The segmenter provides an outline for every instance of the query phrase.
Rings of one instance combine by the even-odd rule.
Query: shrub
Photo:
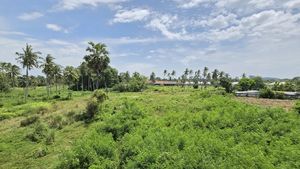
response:
[[[32,116],[28,117],[20,122],[20,126],[23,127],[36,123],[39,119],[39,116],[33,115],[35,116]]]
[[[40,158],[46,156],[48,153],[48,149],[46,148],[40,148],[37,150],[36,151],[34,154],[35,159],[36,158]]]
[[[64,116],[58,115],[54,116],[53,115],[50,119],[49,126],[51,128],[62,129],[64,125],[68,124],[67,123],[67,121],[62,117]]]
[[[61,163],[59,164],[58,168],[70,169],[77,168],[83,169],[94,168],[104,168],[109,169],[118,168],[118,162],[117,157],[116,144],[110,135],[105,135],[99,134],[94,131],[88,135],[84,137],[81,141],[77,143],[73,149],[69,152],[65,153],[62,157]]]
[[[41,123],[36,123],[35,127],[34,127],[33,131],[26,136],[30,141],[35,142],[40,142],[48,136],[49,132],[49,130],[45,124]]]
[[[62,97],[60,95],[57,95],[53,96],[53,99],[60,99]]]
[[[95,114],[96,115],[99,110],[99,103],[98,105],[97,99],[93,98],[89,100],[87,104],[86,111],[86,119],[90,119],[94,118]]]
[[[47,135],[46,139],[45,143],[47,144],[45,145],[50,145],[54,143],[55,139],[55,133],[56,132],[52,131]]]
[[[283,92],[275,92],[275,98],[278,99],[285,99],[285,96]]]
[[[262,98],[266,98],[271,99],[275,98],[275,94],[272,90],[268,88],[263,88],[265,89],[261,89],[259,92],[259,97]]]
[[[122,82],[118,84],[116,84],[113,88],[114,91],[123,92],[140,92],[145,89],[147,88],[147,78],[146,78],[138,73],[134,73],[133,77],[128,81]]]
[[[294,108],[300,115],[300,101],[297,101],[295,104]]]
[[[0,103],[0,107],[1,109],[4,105],[1,101]]]
[[[101,90],[98,90],[94,91],[94,92],[92,96],[94,98],[96,98],[98,103],[103,103],[107,98],[108,100],[108,97],[105,92],[104,92]]]

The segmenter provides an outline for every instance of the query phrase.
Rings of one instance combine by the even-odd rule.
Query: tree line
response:
[[[38,51],[34,51],[31,45],[27,44],[25,48],[22,49],[22,52],[16,52],[16,59],[21,67],[8,63],[0,62],[0,90],[4,92],[9,90],[12,87],[24,87],[24,95],[25,101],[28,96],[29,87],[38,86],[46,86],[47,94],[49,98],[51,94],[53,85],[55,88],[55,93],[59,95],[60,87],[68,86],[68,89],[74,90],[91,91],[102,88],[111,88],[117,84],[134,85],[131,81],[141,80],[142,85],[138,86],[135,90],[142,90],[145,86],[146,82],[146,78],[136,72],[131,75],[128,71],[124,73],[118,73],[118,70],[110,66],[110,62],[109,53],[106,45],[102,43],[89,42],[86,50],[87,54],[83,58],[83,62],[78,67],[68,66],[64,67],[55,62],[55,57],[49,54],[44,58],[42,57],[42,53]],[[31,76],[30,71],[34,69],[41,69],[45,77],[41,76]],[[21,75],[21,68],[25,70],[25,75]],[[120,89],[116,87],[115,90]]]

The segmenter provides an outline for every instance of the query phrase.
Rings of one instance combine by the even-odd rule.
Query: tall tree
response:
[[[90,46],[85,50],[90,53],[84,57],[85,61],[87,62],[87,66],[96,73],[97,77],[96,82],[96,88],[99,88],[99,79],[100,75],[102,75],[104,71],[108,66],[110,62],[109,53],[105,44],[101,43],[98,43],[96,44],[92,42],[87,43],[90,45]],[[105,85],[106,87],[106,84]]]
[[[176,72],[174,69],[171,74],[173,79],[175,80]]]
[[[40,56],[41,52],[34,52],[31,45],[26,44],[26,47],[22,49],[23,51],[23,53],[20,53],[16,52],[16,54],[18,57],[16,58],[18,62],[22,65],[23,69],[26,69],[26,78],[25,95],[25,101],[27,100],[28,94],[29,75],[29,71],[34,68],[38,68],[39,64],[39,60],[42,58]]]
[[[59,82],[62,78],[62,66],[61,66],[57,64],[55,64],[53,68],[53,76],[55,84],[56,94],[58,94],[58,86]]]
[[[164,81],[166,78],[166,74],[167,76],[168,71],[165,69],[163,73],[164,73]]]
[[[208,71],[209,71],[208,67],[205,67],[203,71],[203,83],[206,88],[207,83],[207,79]]]
[[[155,80],[156,76],[154,72],[152,72],[150,76],[150,81],[153,83],[155,83]]]
[[[51,82],[54,76],[54,70],[55,64],[53,60],[56,58],[53,57],[49,54],[48,54],[45,59],[43,64],[40,66],[43,68],[42,71],[46,76],[47,85],[46,90],[47,88],[47,95],[49,99],[51,92]]]
[[[10,69],[10,78],[12,82],[12,87],[18,86],[16,84],[16,80],[17,76],[21,75],[20,74],[20,68],[16,65],[12,65]]]

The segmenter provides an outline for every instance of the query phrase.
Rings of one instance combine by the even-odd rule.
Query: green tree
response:
[[[247,78],[243,78],[239,81],[238,85],[240,88],[240,90],[245,91],[253,89],[253,88],[255,85],[255,81],[252,79]]]
[[[103,75],[104,70],[107,68],[110,62],[109,53],[106,45],[102,43],[99,43],[95,44],[94,42],[90,42],[87,44],[91,45],[85,50],[90,53],[84,57],[85,61],[87,62],[87,66],[95,73],[96,73],[96,87],[98,90],[99,86],[99,79],[101,75]],[[105,82],[105,86],[107,86],[106,84],[106,80]]]
[[[28,94],[29,75],[29,71],[34,68],[38,68],[39,64],[39,60],[42,58],[40,56],[41,52],[34,52],[31,45],[26,44],[25,50],[23,47],[23,53],[20,53],[16,52],[17,57],[17,61],[22,65],[23,69],[26,69],[26,76],[25,93],[25,101],[27,100]]]
[[[51,82],[54,76],[54,70],[55,64],[53,60],[56,58],[53,57],[49,54],[48,54],[45,59],[43,64],[40,66],[43,68],[42,71],[46,76],[47,85],[46,90],[47,88],[47,95],[49,99],[51,92]]]
[[[154,72],[152,72],[150,76],[150,81],[153,83],[155,83],[156,76]]]
[[[232,82],[230,78],[229,78],[224,77],[220,78],[220,84],[224,89],[225,87],[225,91],[228,93],[231,93],[233,89],[232,84]]]

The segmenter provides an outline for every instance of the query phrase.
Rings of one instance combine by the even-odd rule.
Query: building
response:
[[[250,90],[252,91],[236,91],[235,94],[236,96],[241,97],[259,97],[259,91],[255,90]]]

